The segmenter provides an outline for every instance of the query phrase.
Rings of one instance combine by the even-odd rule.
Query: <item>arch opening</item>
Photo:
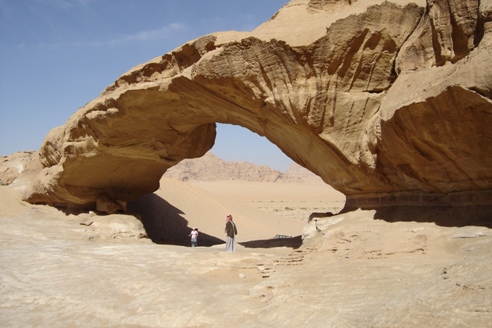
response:
[[[303,230],[312,212],[339,212],[344,204],[344,197],[326,184],[318,177],[306,170],[302,173],[298,165],[292,173],[278,171],[266,166],[261,153],[253,159],[245,148],[250,147],[259,148],[252,144],[265,143],[258,147],[270,152],[274,147],[269,141],[245,129],[235,126],[224,129],[218,124],[216,142],[211,150],[200,158],[184,160],[166,172],[160,182],[160,188],[151,195],[147,195],[135,202],[129,202],[129,211],[139,213],[153,242],[186,246],[190,246],[189,233],[193,227],[198,228],[200,234],[199,246],[212,246],[225,243],[223,232],[225,214],[232,214],[239,227],[238,240],[240,247],[253,248],[285,247],[296,248],[301,245]],[[241,151],[241,160],[233,161],[224,160],[216,156],[217,146],[228,148],[232,146]],[[236,139],[229,136],[236,133]],[[226,139],[221,146],[221,139]]]

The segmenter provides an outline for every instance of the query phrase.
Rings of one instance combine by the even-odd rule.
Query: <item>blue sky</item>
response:
[[[0,0],[0,156],[8,155],[17,151],[38,149],[47,133],[54,127],[61,125],[80,107],[99,95],[102,90],[130,68],[170,51],[191,39],[213,32],[230,30],[249,31],[268,19],[289,0],[49,0]],[[223,159],[231,161],[247,161],[284,171],[293,163],[275,145],[243,128],[219,124],[217,140],[212,152]]]

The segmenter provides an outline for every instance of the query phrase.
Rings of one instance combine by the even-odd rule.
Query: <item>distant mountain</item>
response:
[[[292,178],[296,177],[302,179],[310,179],[317,178],[321,179],[321,178],[307,169],[295,163],[293,163],[284,174]]]
[[[302,182],[304,178],[315,176],[315,175],[295,163],[285,173],[272,169],[267,166],[260,166],[247,162],[230,162],[221,159],[209,152],[200,158],[194,159],[185,159],[175,166],[169,169],[164,175],[164,177],[185,181],[193,180],[206,181],[235,180],[257,182],[279,182],[283,181],[296,182]]]

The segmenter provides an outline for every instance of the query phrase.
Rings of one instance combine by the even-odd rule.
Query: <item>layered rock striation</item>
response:
[[[317,174],[327,183],[346,195],[348,207],[374,207],[392,205],[490,205],[492,197],[492,90],[492,0],[406,1],[292,0],[268,21],[251,32],[228,32],[209,35],[191,41],[169,53],[131,69],[103,91],[101,95],[78,110],[64,125],[50,132],[39,151],[39,158],[44,168],[34,180],[25,196],[29,202],[84,209],[101,208],[125,209],[125,202],[155,191],[164,172],[184,159],[200,157],[213,147],[216,134],[215,122],[239,125],[267,138],[297,163]]]

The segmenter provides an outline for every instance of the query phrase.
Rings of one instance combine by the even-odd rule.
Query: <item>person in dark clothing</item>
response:
[[[233,221],[232,215],[228,215],[226,221],[225,230],[226,238],[226,251],[229,252],[235,252],[236,250],[236,242],[235,237],[237,234],[237,228],[234,222]]]

